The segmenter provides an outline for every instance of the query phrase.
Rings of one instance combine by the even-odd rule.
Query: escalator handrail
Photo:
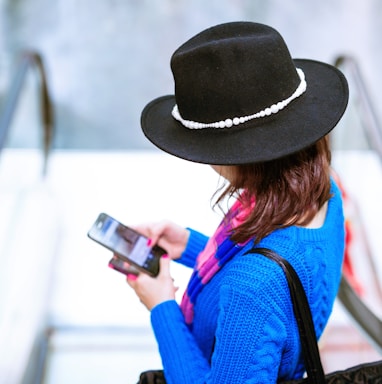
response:
[[[382,353],[382,321],[366,304],[358,295],[343,273],[341,280],[338,295],[339,300],[352,318],[361,329],[370,341],[372,345]],[[382,132],[381,127],[373,106],[359,67],[356,61],[352,56],[338,56],[334,63],[338,67],[345,66],[349,71],[359,96],[360,107],[367,138],[371,148],[376,152],[382,162]]]
[[[376,112],[371,101],[371,98],[367,88],[359,66],[356,60],[352,56],[344,55],[336,57],[335,64],[336,67],[343,67],[347,69],[353,81],[352,85],[354,85],[359,96],[360,106],[362,110],[361,116],[363,119],[364,126],[369,144],[372,149],[376,151],[380,160],[382,161],[382,129]]]
[[[342,276],[339,289],[338,296],[341,303],[366,335],[370,341],[378,350],[382,352],[382,322],[359,297],[348,281],[345,276]]]
[[[27,51],[22,54],[13,80],[10,85],[10,88],[6,96],[3,109],[0,115],[0,153],[3,149],[14,118],[19,98],[26,80],[28,71],[36,68],[39,78],[39,91],[41,122],[43,130],[43,153],[44,157],[43,174],[45,174],[47,169],[47,164],[53,137],[53,127],[54,123],[53,104],[50,96],[45,68],[42,57],[38,52]]]

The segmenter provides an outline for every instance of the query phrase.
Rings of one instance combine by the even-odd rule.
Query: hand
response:
[[[142,303],[146,306],[146,308],[150,311],[157,305],[165,301],[171,300],[175,300],[175,294],[178,289],[174,284],[170,274],[170,258],[166,255],[161,257],[160,262],[160,273],[154,278],[144,273],[140,273],[139,275],[133,275],[131,274],[127,276],[127,282],[131,288],[132,287]]]
[[[169,258],[173,260],[180,258],[187,244],[189,236],[189,231],[183,227],[169,221],[160,221],[160,222],[135,226],[134,229],[146,236],[151,240],[150,245],[152,246],[157,244],[167,251]]]

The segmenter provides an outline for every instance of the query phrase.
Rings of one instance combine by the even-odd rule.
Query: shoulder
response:
[[[230,296],[231,298],[241,296],[258,306],[265,306],[271,308],[275,306],[283,308],[280,310],[284,313],[290,302],[288,285],[284,274],[281,268],[274,262],[268,259],[264,256],[256,252],[251,246],[244,250],[233,258],[223,269],[221,279],[221,290],[222,298]]]

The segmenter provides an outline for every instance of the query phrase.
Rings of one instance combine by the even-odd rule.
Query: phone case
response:
[[[149,246],[147,237],[124,225],[105,213],[101,213],[91,228],[88,233],[88,237],[110,250],[114,253],[118,255],[120,259],[125,261],[139,270],[155,277],[159,272],[159,258],[167,252],[158,246],[151,247]],[[115,268],[123,269],[122,265],[118,263]]]

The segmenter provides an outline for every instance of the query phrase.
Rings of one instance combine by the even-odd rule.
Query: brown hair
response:
[[[233,176],[218,197],[214,205],[220,207],[224,199],[231,197],[239,197],[244,207],[248,207],[255,198],[255,206],[242,224],[235,228],[231,235],[232,240],[238,243],[244,242],[254,236],[256,243],[277,229],[297,224],[304,225],[309,223],[323,205],[330,197],[330,167],[331,155],[327,136],[313,145],[294,154],[278,159],[266,162],[233,166]]]

